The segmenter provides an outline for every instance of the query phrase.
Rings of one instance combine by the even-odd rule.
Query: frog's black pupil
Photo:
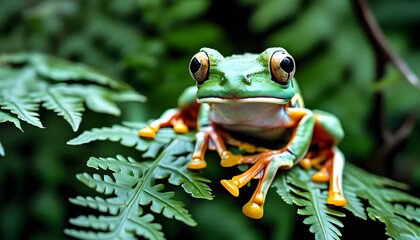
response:
[[[284,58],[281,62],[280,65],[280,66],[285,72],[290,73],[294,70],[294,64],[293,60],[289,57]]]
[[[190,70],[192,73],[196,73],[200,68],[201,64],[199,60],[195,57],[191,60],[190,69]]]

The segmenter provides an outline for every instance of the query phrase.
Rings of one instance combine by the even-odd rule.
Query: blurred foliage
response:
[[[178,96],[186,86],[193,84],[188,75],[187,65],[191,56],[202,46],[215,48],[225,55],[247,52],[259,53],[270,46],[284,46],[295,58],[298,64],[297,76],[307,107],[323,109],[338,116],[342,122],[347,136],[340,146],[348,160],[362,166],[368,163],[378,142],[372,129],[377,123],[371,122],[374,106],[373,95],[378,89],[385,92],[386,121],[390,129],[397,128],[409,112],[414,112],[417,122],[408,138],[387,159],[387,176],[408,183],[415,188],[420,188],[420,150],[417,145],[420,135],[419,117],[420,92],[405,82],[403,77],[390,64],[380,84],[375,82],[375,58],[348,1],[321,0],[307,1],[244,0],[230,1],[188,0],[123,0],[119,1],[101,0],[46,0],[42,1],[4,0],[0,2],[0,52],[40,52],[87,64],[117,79],[122,79],[149,98],[147,104],[120,104],[123,120],[144,120],[157,116],[167,108],[175,106]],[[67,198],[84,193],[74,178],[75,173],[86,171],[83,161],[90,156],[124,154],[128,149],[102,143],[75,147],[64,144],[75,135],[66,124],[49,111],[40,116],[46,130],[23,126],[25,134],[8,124],[0,124],[0,154],[5,148],[6,156],[0,163],[1,203],[0,228],[1,238],[61,239],[68,217],[81,209],[68,206]],[[229,216],[229,227],[224,226],[220,236],[253,239],[263,238],[282,239],[302,237],[303,231],[293,231],[296,211],[284,205],[270,207],[286,213],[281,217],[274,213],[258,223],[238,216],[228,207],[235,203],[229,202],[224,191],[218,192],[218,184],[211,185],[216,197],[212,204],[183,202],[193,205],[191,214],[203,224],[189,230],[188,235],[210,239],[218,219],[210,214]],[[370,0],[370,4],[392,47],[420,76],[420,48],[418,44],[420,23],[419,18],[420,2],[413,0]],[[86,112],[80,130],[112,124],[122,119]],[[184,227],[171,223],[165,227],[167,236],[177,236]],[[209,166],[205,173],[209,179],[221,179],[218,166]],[[352,238],[358,231],[350,231],[343,238]],[[368,237],[370,231],[361,231]],[[364,223],[363,228],[373,227]]]

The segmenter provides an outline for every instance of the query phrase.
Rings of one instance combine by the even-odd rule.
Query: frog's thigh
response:
[[[335,144],[337,144],[342,140],[344,136],[344,132],[340,121],[336,116],[327,112],[319,110],[314,110],[314,111],[316,122],[315,121],[316,127],[321,127],[323,131],[331,137]]]

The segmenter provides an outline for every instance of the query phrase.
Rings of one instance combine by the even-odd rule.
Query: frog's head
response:
[[[282,104],[287,104],[298,90],[298,86],[292,82],[295,71],[295,62],[291,55],[283,48],[269,48],[260,54],[253,54],[235,55],[224,58],[218,51],[208,48],[202,48],[199,52],[192,57],[189,67],[190,73],[197,83],[198,90],[197,95],[198,101],[202,103],[224,103],[233,101],[239,103],[259,103]]]

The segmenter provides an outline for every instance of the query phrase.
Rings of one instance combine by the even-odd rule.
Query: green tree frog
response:
[[[249,202],[244,205],[243,212],[246,216],[257,219],[262,217],[266,195],[279,169],[286,170],[298,164],[305,169],[313,167],[319,170],[311,179],[318,182],[329,182],[328,204],[343,206],[347,203],[342,193],[342,173],[345,161],[342,152],[336,147],[344,135],[340,122],[334,115],[318,110],[305,109],[298,85],[294,77],[296,66],[294,59],[284,48],[267,48],[262,54],[247,54],[224,57],[216,50],[209,48],[203,48],[192,57],[189,66],[190,75],[196,81],[196,85],[187,89],[179,98],[179,107],[166,112],[147,127],[139,131],[140,137],[153,138],[160,127],[172,126],[177,133],[184,133],[192,129],[197,129],[195,149],[187,168],[194,169],[206,168],[205,154],[207,149],[216,150],[221,159],[221,166],[228,167],[240,164],[251,164],[249,168],[241,174],[228,179],[221,180],[221,184],[234,196],[239,196],[239,189],[255,178],[259,179],[254,193]],[[234,155],[227,149],[227,145],[236,146],[245,151],[245,155]]]

